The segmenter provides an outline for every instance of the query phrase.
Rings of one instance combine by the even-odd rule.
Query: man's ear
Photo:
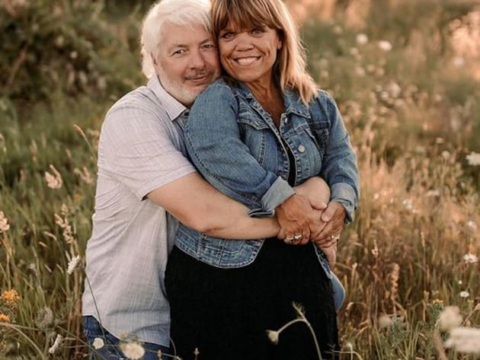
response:
[[[156,66],[158,65],[156,57],[151,53],[150,54],[151,58],[154,65]]]

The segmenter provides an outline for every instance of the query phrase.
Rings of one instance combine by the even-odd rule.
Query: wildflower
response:
[[[81,257],[78,255],[77,255],[70,260],[68,264],[67,272],[70,276],[74,271],[77,267],[78,267],[81,262]]]
[[[443,159],[447,160],[449,159],[451,155],[449,151],[445,150],[443,151],[442,151],[441,155]]]
[[[467,263],[477,263],[478,261],[478,257],[476,255],[469,253],[463,256],[464,261]]]
[[[51,354],[55,354],[58,350],[62,343],[64,339],[62,335],[58,334],[57,335],[55,339],[54,344],[49,348],[48,352]]]
[[[333,33],[338,35],[344,32],[343,31],[343,30],[341,26],[337,25],[335,27],[334,25],[333,32]]]
[[[388,328],[392,326],[393,324],[393,322],[389,315],[382,315],[378,320],[378,326],[383,329],[384,328]]]
[[[474,166],[479,166],[480,164],[480,153],[478,153],[472,152],[472,153],[466,156],[467,162],[468,160],[469,165]]]
[[[440,196],[440,192],[437,190],[429,190],[426,195],[428,197],[438,197]]]
[[[452,58],[452,64],[456,67],[463,67],[465,65],[465,61],[463,57],[457,57],[459,56]]]
[[[477,226],[476,223],[470,220],[471,221],[468,221],[466,225],[467,225],[467,227],[473,231],[476,231],[477,230]]]
[[[8,315],[1,313],[0,314],[0,322],[2,322],[6,323],[10,322],[10,317]]]
[[[98,350],[104,347],[105,344],[103,339],[101,338],[95,338],[92,344],[92,345],[94,348],[94,349]]]
[[[5,232],[9,230],[10,226],[8,223],[8,219],[5,216],[3,212],[4,211],[0,211],[0,233]]]
[[[355,74],[360,77],[364,77],[366,74],[365,70],[364,68],[360,66],[356,66],[354,70]]]
[[[35,324],[39,329],[44,330],[54,323],[54,318],[53,313],[51,309],[47,307],[44,307],[38,311],[35,321]]]
[[[378,42],[378,47],[382,50],[386,52],[392,50],[392,46],[390,42],[388,41],[383,40]]]
[[[13,290],[7,290],[3,291],[1,298],[5,303],[12,304],[17,302],[20,298],[20,297],[16,290],[12,289]]]
[[[368,43],[368,36],[365,34],[361,33],[356,36],[356,40],[357,44],[362,45]]]
[[[445,343],[446,348],[452,348],[459,352],[475,354],[480,354],[480,329],[473,328],[467,327],[457,327],[450,332],[450,337]]]
[[[402,204],[407,211],[412,211],[413,209],[413,201],[410,199],[406,199],[402,201]]]
[[[137,342],[129,342],[125,343],[121,343],[120,347],[125,356],[129,359],[133,360],[137,360],[141,359],[144,355],[145,351],[141,344]]]
[[[447,306],[442,312],[439,317],[437,324],[440,329],[444,331],[449,331],[455,328],[460,326],[463,320],[463,318],[460,313],[460,309],[456,306]]]
[[[47,183],[47,186],[52,189],[59,189],[62,187],[63,181],[61,175],[56,168],[52,165],[50,165],[50,169],[52,170],[53,174],[54,175],[50,174],[47,170],[45,173],[45,179]]]
[[[465,291],[461,291],[459,295],[461,296],[459,297],[466,298],[470,296],[469,292]]]
[[[274,344],[278,344],[279,340],[279,331],[267,330],[267,335],[270,341]]]

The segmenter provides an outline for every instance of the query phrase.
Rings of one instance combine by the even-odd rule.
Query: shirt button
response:
[[[300,145],[298,148],[298,150],[300,153],[304,153],[305,151],[306,150],[304,145]]]

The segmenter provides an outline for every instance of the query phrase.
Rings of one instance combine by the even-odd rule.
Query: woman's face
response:
[[[277,55],[277,51],[281,48],[282,44],[279,38],[277,31],[268,27],[259,27],[251,29],[240,29],[232,23],[219,32],[218,41],[221,64],[230,76],[247,84],[253,82],[265,85],[270,84],[272,77],[272,71]]]

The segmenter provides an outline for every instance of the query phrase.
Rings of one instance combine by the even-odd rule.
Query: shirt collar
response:
[[[284,103],[285,107],[285,114],[288,115],[291,113],[308,118],[312,118],[308,107],[302,102],[298,92],[293,90],[287,89],[283,94]],[[236,85],[238,93],[242,96],[250,101],[256,101],[252,93],[248,87],[242,82],[236,80]]]
[[[171,121],[174,121],[188,109],[181,103],[175,98],[166,91],[160,82],[157,75],[150,78],[147,84],[147,87],[152,90],[157,97],[160,101],[168,115]]]

